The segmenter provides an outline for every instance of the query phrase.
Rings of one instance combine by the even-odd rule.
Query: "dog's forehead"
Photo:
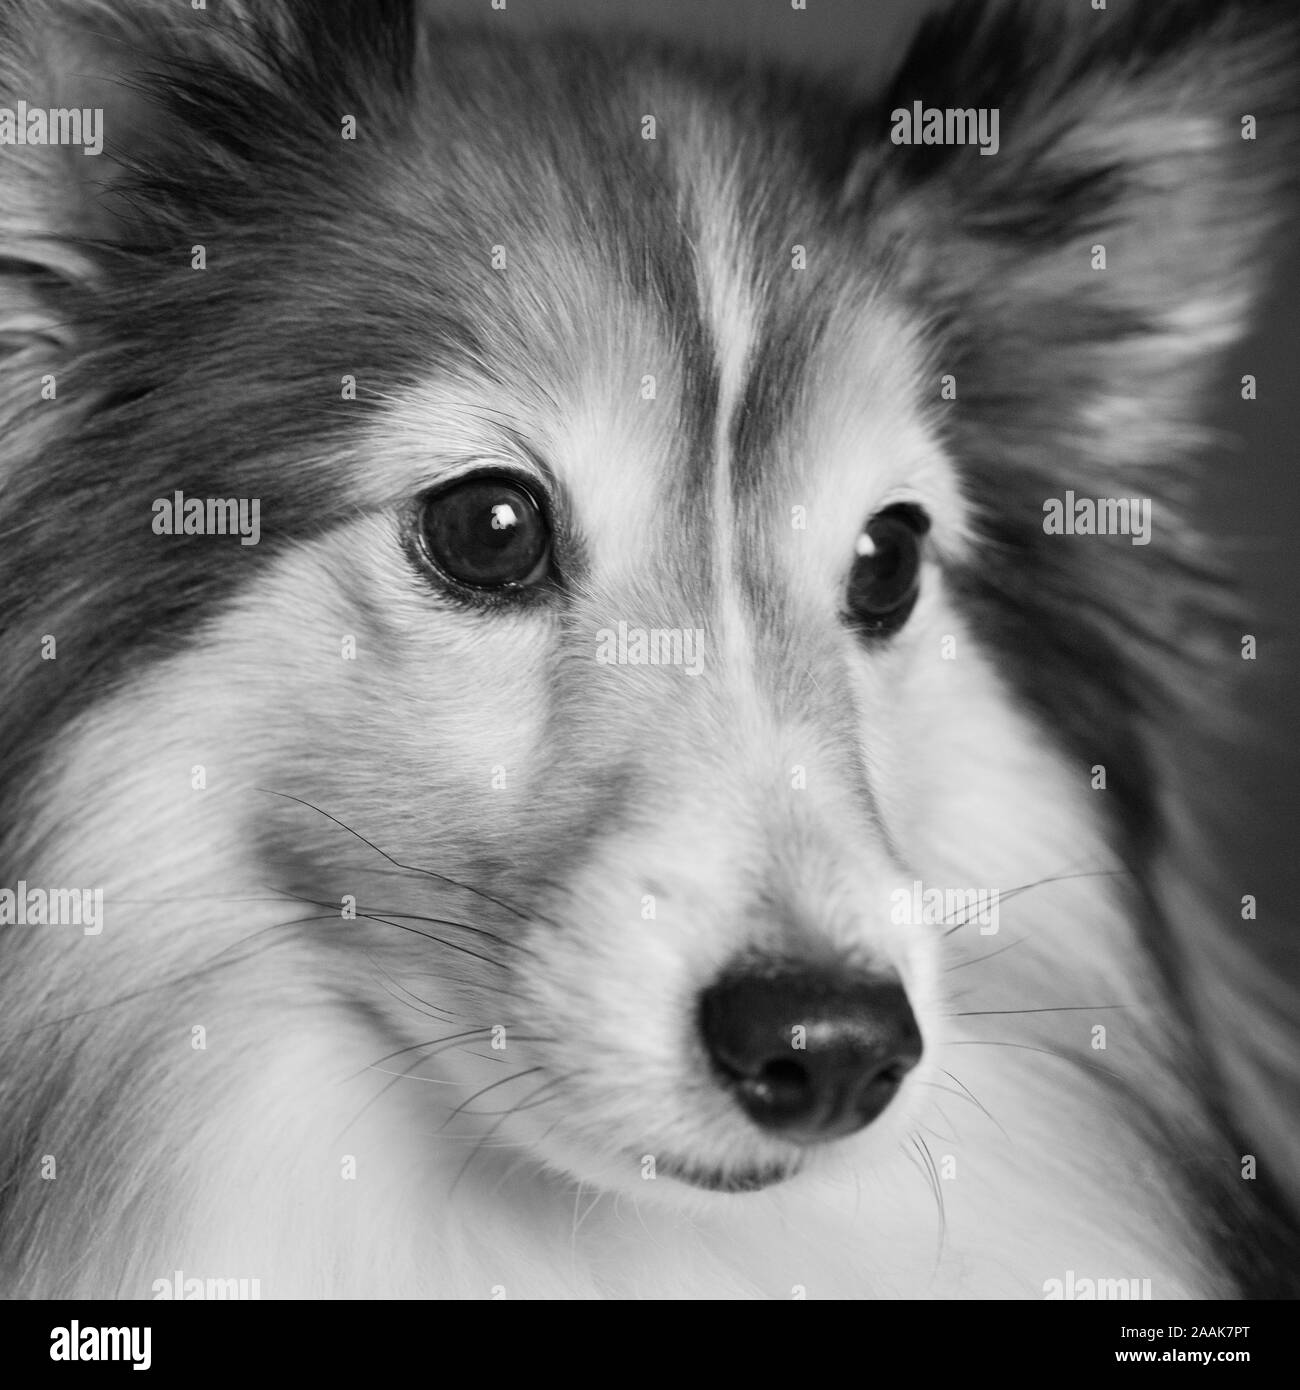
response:
[[[389,502],[474,464],[527,457],[552,475],[595,569],[609,581],[694,555],[710,571],[731,532],[750,542],[810,531],[828,542],[807,553],[850,555],[854,536],[872,511],[899,499],[954,511],[956,488],[926,420],[922,334],[836,211],[836,190],[821,186],[788,140],[746,129],[731,109],[676,79],[662,78],[622,95],[623,133],[576,124],[566,142],[521,131],[497,150],[508,167],[485,171],[474,230],[457,233],[482,245],[481,263],[469,275],[482,360],[440,369],[389,406],[377,429],[386,466],[358,481]],[[502,198],[521,178],[538,184],[528,217],[513,217]],[[618,200],[603,198],[591,171],[613,160],[625,182]]]

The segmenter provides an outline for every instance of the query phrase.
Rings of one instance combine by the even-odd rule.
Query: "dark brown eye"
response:
[[[900,505],[888,508],[870,519],[858,539],[857,554],[849,579],[846,599],[850,621],[864,634],[871,637],[888,636],[900,629],[910,615],[919,594],[921,567],[922,538],[929,528],[929,518],[915,506]]]
[[[526,488],[517,481],[497,476],[474,475],[454,482],[424,498],[419,526],[424,552],[440,574],[458,584],[480,589],[499,590],[531,586],[547,579],[550,569],[551,531],[544,512]]]

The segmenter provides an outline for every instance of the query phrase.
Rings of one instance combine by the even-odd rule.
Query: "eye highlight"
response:
[[[517,479],[497,474],[478,473],[459,478],[423,497],[419,518],[419,542],[423,560],[442,578],[462,587],[488,591],[506,591],[533,587],[545,581],[551,574],[552,532],[545,511],[527,487]]]
[[[859,632],[870,638],[889,637],[903,626],[913,609],[920,592],[922,538],[931,527],[927,514],[915,505],[901,504],[887,508],[870,519],[857,539],[855,558],[845,595],[848,619]]]

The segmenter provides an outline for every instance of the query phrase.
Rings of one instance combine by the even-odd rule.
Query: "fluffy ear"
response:
[[[237,222],[253,171],[260,171],[258,186],[276,186],[271,169],[306,159],[314,143],[338,157],[342,115],[364,117],[363,93],[376,88],[354,81],[355,73],[382,64],[381,92],[400,89],[413,46],[412,0],[344,0],[319,13],[305,0],[210,0],[200,8],[170,0],[141,0],[128,6],[100,0],[0,0],[0,361],[13,368],[20,353],[28,360],[69,345],[86,308],[84,293],[104,286],[148,256],[179,254],[225,217]]]
[[[1242,1141],[1300,1212],[1294,1072],[1300,992],[1289,922],[1244,933],[1225,920],[1223,884],[1212,883],[1213,847],[1200,840],[1222,785],[1198,760],[1232,702],[1223,697],[1242,628],[1224,621],[1217,548],[1204,545],[1184,520],[1188,448],[1200,442],[1195,418],[1220,354],[1241,336],[1267,279],[1268,244],[1293,208],[1300,151],[1300,11],[1292,0],[1110,0],[1105,11],[1077,3],[1069,16],[1038,2],[964,5],[924,26],[893,85],[858,127],[846,199],[933,327],[936,416],[963,466],[985,544],[961,583],[999,641],[1006,668],[1083,766],[1104,761],[1112,774],[1108,811],[1130,820],[1123,846],[1156,850],[1165,928],[1152,942],[1195,1019],[1195,1045],[1213,1055]],[[1151,545],[1133,546],[1127,537],[1044,536],[1043,502],[1072,487],[1082,496],[1154,498]],[[998,112],[996,153],[983,154],[978,144],[895,144],[916,108],[973,111]],[[956,398],[940,405],[940,374],[956,377]],[[1158,840],[1138,838],[1155,823]]]
[[[1279,194],[1295,177],[1300,146],[1300,14],[1292,0],[1112,0],[1105,10],[1076,6],[1068,19],[1053,5],[1012,3],[963,5],[925,25],[887,95],[868,120],[874,143],[851,178],[849,197],[869,204],[909,283],[944,331],[945,371],[957,376],[958,416],[977,411],[981,431],[996,423],[1020,438],[1044,425],[1068,443],[1067,456],[1103,467],[1169,457],[1215,354],[1240,336],[1261,283],[1260,254],[1284,211]],[[986,146],[895,142],[925,138],[926,129],[912,130],[918,103],[922,110],[986,111]]]

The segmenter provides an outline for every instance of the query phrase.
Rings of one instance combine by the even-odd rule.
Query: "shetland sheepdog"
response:
[[[1299,32],[1292,4],[1197,0],[1093,10],[972,2],[926,22],[886,82],[810,77],[631,37],[534,36],[435,23],[417,4],[7,2],[0,10],[0,682],[0,1278],[8,1296],[561,1298],[1258,1297],[1293,1288],[1295,997],[1215,871],[1196,796],[1198,760],[1228,722],[1241,635],[1215,545],[1197,534],[1189,499],[1207,444],[1196,414],[1260,292],[1296,165]]]

